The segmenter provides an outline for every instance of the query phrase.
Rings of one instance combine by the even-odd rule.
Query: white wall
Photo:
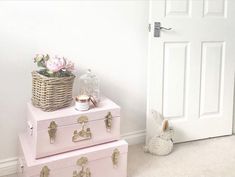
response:
[[[0,1],[0,76],[1,74],[0,90],[0,160],[16,156],[17,134],[23,131],[25,126],[25,114],[26,102],[30,100],[31,94],[31,77],[30,73],[33,69],[34,65],[32,59],[36,53],[53,53],[63,55],[74,61],[79,65],[79,69],[91,68],[101,79],[101,88],[103,93],[121,105],[122,111],[121,132],[124,133],[145,129],[146,80],[147,43],[148,9],[148,1],[82,1],[78,2],[72,1],[68,2],[44,1],[38,2],[22,1],[18,2],[8,1]]]
[[[233,106],[233,134],[235,134],[235,89],[234,89],[234,106]],[[234,88],[235,88],[235,71],[234,71]],[[234,61],[234,66],[235,66],[235,61]],[[234,70],[235,70],[235,69]]]

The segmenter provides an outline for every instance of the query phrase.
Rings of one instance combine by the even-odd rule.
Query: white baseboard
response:
[[[0,161],[0,176],[4,176],[16,173],[17,167],[17,158],[15,157],[16,158],[11,158],[3,160]]]
[[[8,175],[15,174],[17,171],[17,158],[15,157],[13,158],[6,159],[4,160],[0,160],[0,177]],[[121,137],[126,140],[129,144],[130,145],[138,144],[143,143],[144,143],[145,139],[145,130],[141,130],[139,131],[135,131],[123,134]]]
[[[130,145],[140,144],[145,142],[146,131],[144,130],[138,130],[140,131],[135,131],[124,134],[121,136],[123,140],[124,138],[128,143]]]

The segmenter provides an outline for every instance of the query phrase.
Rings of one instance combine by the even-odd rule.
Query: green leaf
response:
[[[47,53],[45,57],[44,56],[44,61],[48,61],[50,57],[49,56]]]

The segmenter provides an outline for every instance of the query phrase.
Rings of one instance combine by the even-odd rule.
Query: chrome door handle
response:
[[[160,30],[171,30],[173,28],[170,28],[160,27]]]
[[[169,28],[161,27],[161,23],[159,22],[154,22],[154,37],[160,37],[160,31],[163,30],[172,30],[172,28]]]

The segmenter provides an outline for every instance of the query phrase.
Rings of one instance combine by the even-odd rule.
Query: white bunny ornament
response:
[[[152,111],[153,116],[156,116],[155,119],[159,125],[159,130],[156,130],[156,135],[152,137],[149,141],[149,142],[144,148],[145,152],[148,152],[155,155],[166,155],[170,153],[172,151],[173,147],[173,139],[172,141],[173,135],[174,133],[172,128],[169,127],[169,125],[168,120],[165,120],[158,112],[154,111]]]

